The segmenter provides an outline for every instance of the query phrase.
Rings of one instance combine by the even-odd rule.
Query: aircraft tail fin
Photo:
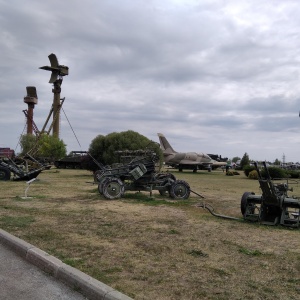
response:
[[[166,138],[162,133],[158,133],[158,135],[160,143],[160,147],[164,152],[169,153],[176,153],[176,152],[169,143]]]

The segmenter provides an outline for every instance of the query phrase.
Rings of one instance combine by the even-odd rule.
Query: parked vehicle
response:
[[[87,151],[71,151],[69,155],[61,159],[54,161],[54,164],[56,168],[60,168],[64,169],[68,168],[73,169],[82,169],[83,167],[83,162],[88,156]]]

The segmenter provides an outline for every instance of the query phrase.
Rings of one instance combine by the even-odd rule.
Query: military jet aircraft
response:
[[[169,143],[165,136],[161,133],[158,133],[160,144],[160,148],[162,149],[164,157],[164,161],[166,165],[179,169],[180,172],[184,169],[192,169],[194,173],[199,169],[205,169],[209,171],[218,167],[225,166],[227,162],[218,162],[214,160],[208,155],[204,153],[188,152],[184,153],[180,152],[176,152]]]

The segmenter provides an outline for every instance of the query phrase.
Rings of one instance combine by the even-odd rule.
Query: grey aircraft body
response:
[[[214,160],[208,155],[204,153],[188,152],[178,152],[174,150],[166,138],[162,133],[158,133],[160,143],[160,147],[163,152],[165,164],[174,168],[178,168],[180,172],[184,169],[192,169],[194,173],[199,169],[205,169],[209,171],[218,167],[225,166],[227,162],[219,162]]]

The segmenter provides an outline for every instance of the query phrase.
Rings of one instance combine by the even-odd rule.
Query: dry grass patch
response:
[[[73,266],[136,299],[298,299],[300,294],[300,247],[299,230],[292,230],[287,228],[262,226],[241,221],[233,221],[215,218],[203,209],[196,207],[196,203],[204,201],[192,193],[190,200],[175,202],[156,193],[152,200],[147,193],[140,194],[126,193],[126,197],[120,200],[112,201],[105,200],[98,194],[96,186],[86,182],[92,182],[92,175],[87,171],[63,170],[58,172],[54,169],[42,173],[30,188],[29,195],[35,198],[24,200],[19,197],[24,195],[25,182],[0,182],[0,227],[52,254]],[[188,181],[193,190],[205,196],[205,201],[213,205],[220,213],[240,217],[240,198],[245,191],[253,191],[259,194],[258,181],[245,179],[244,175],[229,177],[220,171],[192,173],[176,173],[177,177]],[[300,195],[299,186],[294,186],[295,194]]]

